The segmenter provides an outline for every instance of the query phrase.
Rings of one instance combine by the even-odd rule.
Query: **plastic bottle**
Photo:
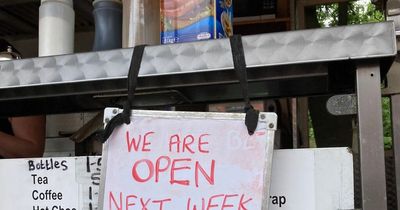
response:
[[[93,3],[94,8],[93,12],[95,23],[95,38],[93,47],[93,51],[114,49],[122,47],[122,5],[121,1],[115,0],[95,0]]]
[[[39,9],[39,56],[46,56],[53,55],[68,54],[73,53],[74,49],[74,28],[75,16],[73,8],[73,0],[41,0],[41,5]]]

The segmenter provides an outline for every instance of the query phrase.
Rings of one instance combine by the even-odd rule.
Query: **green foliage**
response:
[[[383,13],[375,8],[375,7],[376,6],[371,3],[369,3],[365,6],[360,4],[358,4],[355,2],[351,2],[349,8],[348,20],[348,24],[357,24],[375,22],[380,22],[385,20],[385,17]]]
[[[392,149],[392,137],[386,137],[385,135],[384,140],[384,148],[385,150],[389,150]]]
[[[371,3],[363,4],[358,1],[349,1],[348,5],[347,24],[357,24],[384,21],[385,18],[383,13],[375,8],[375,6]],[[317,6],[317,17],[318,21],[321,25],[323,27],[337,26],[339,22],[339,4],[335,3],[336,4],[322,5]]]
[[[376,9],[374,5],[370,2],[365,4],[361,3],[361,1],[349,1],[348,5],[347,20],[347,24],[358,24],[384,21],[385,17],[383,12]],[[335,3],[337,4],[321,5],[316,7],[317,19],[321,26],[324,27],[337,26],[339,22],[339,4]],[[383,97],[382,101],[384,136],[384,141],[385,149],[392,149],[391,124],[390,99]],[[309,123],[310,127],[310,140],[315,142],[315,139],[312,128],[311,123]]]
[[[391,121],[390,104],[390,99],[387,97],[383,97],[382,100],[383,117],[384,135],[385,136],[391,136]]]
[[[309,135],[309,147],[311,148],[315,148],[317,147],[315,137],[314,130],[312,124],[312,119],[310,113],[308,113],[308,119]]]
[[[335,4],[321,5],[317,6],[317,17],[318,21],[322,27],[327,27],[336,26],[338,25],[339,15],[339,6],[336,2]]]
[[[391,149],[392,147],[392,135],[391,120],[390,103],[390,99],[387,97],[383,97],[382,100],[383,119],[384,138],[384,141],[385,149]]]

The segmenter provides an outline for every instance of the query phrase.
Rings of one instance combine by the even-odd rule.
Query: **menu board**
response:
[[[97,210],[98,195],[100,180],[101,157],[66,157],[64,158],[44,158],[22,159],[6,159],[0,160],[0,209],[22,209],[45,210]]]

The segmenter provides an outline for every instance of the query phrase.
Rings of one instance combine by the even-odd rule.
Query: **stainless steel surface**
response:
[[[339,116],[342,115],[352,115],[357,114],[357,96],[354,94],[347,94],[343,95],[335,95],[329,98],[326,105],[327,109],[330,114]]]
[[[361,61],[374,59],[382,64],[382,75],[386,72],[396,53],[394,27],[392,22],[370,24],[266,34],[242,37],[248,69],[249,93],[251,98],[294,97],[342,92],[333,88],[335,84],[344,80],[330,81],[331,75],[346,73],[343,77],[352,73],[355,60]],[[126,82],[132,49],[121,49],[117,50],[94,52],[0,62],[0,115],[20,115],[44,113],[61,113],[102,109],[106,106],[118,106],[124,97],[113,97],[117,95],[126,94]],[[232,59],[228,40],[211,40],[207,41],[147,47],[145,51],[139,77],[135,106],[167,106],[185,103],[203,103],[241,99],[239,82],[233,70]],[[336,63],[343,63],[337,69]],[[352,84],[354,80],[344,79]],[[346,88],[354,88],[354,83]]]
[[[286,32],[247,36],[243,38],[246,61],[248,67],[265,67],[279,65],[320,62],[354,59],[377,58],[381,57],[392,56],[396,53],[395,46],[394,26],[392,22],[370,24]],[[0,88],[9,88],[27,86],[71,83],[126,78],[133,49],[118,49],[120,50],[104,51],[58,56],[27,59],[0,63]],[[209,71],[232,69],[233,67],[229,43],[227,39],[147,47],[144,53],[140,75],[141,77],[150,76],[159,76],[163,75],[195,73]]]
[[[19,53],[13,52],[12,47],[10,46],[8,46],[7,50],[2,52],[0,52],[0,61],[3,61],[17,59],[21,59],[21,57]]]
[[[363,210],[376,210],[380,209],[385,210],[387,209],[385,170],[383,139],[382,112],[381,104],[380,77],[380,71],[378,63],[369,63],[365,64],[359,64],[356,72],[357,82],[358,112],[360,159],[361,185],[362,207]]]
[[[392,130],[392,137],[394,154],[395,170],[396,185],[397,199],[397,206],[400,207],[400,96],[398,93],[397,95],[393,95],[390,97],[391,101],[391,108]]]

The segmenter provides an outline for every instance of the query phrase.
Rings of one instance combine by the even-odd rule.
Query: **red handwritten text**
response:
[[[177,134],[174,135],[170,136],[169,141],[169,152],[183,153],[187,153],[188,152],[192,154],[199,153],[209,153],[208,149],[203,148],[210,143],[202,139],[210,135],[208,134],[203,134],[198,137],[196,137],[192,135],[181,136]]]
[[[239,198],[239,194],[215,194],[217,195],[213,195],[208,198],[202,198],[201,200],[201,204],[199,203],[192,203],[192,199],[190,197],[187,202],[186,210],[210,210],[214,209],[218,210],[233,209],[243,210],[247,210],[250,208],[247,208],[246,204],[248,204],[252,199],[253,198],[248,198],[246,199],[244,194],[242,194]]]
[[[109,206],[108,207],[109,210],[123,210],[136,209],[140,210],[155,209],[163,210],[167,203],[172,201],[172,198],[153,200],[155,199],[143,198],[132,194],[124,196],[122,192],[118,193],[120,194],[115,196],[113,192],[109,192],[108,197]]]
[[[151,145],[151,144],[148,140],[149,136],[155,133],[153,132],[147,132],[147,133],[143,135],[143,142],[142,139],[142,135],[139,135],[135,138],[131,138],[130,135],[129,131],[126,131],[126,140],[128,152],[131,152],[132,150],[132,149],[136,152],[140,151],[139,150],[143,152],[149,152],[150,150],[151,149],[147,147]],[[141,149],[140,147],[141,145]]]
[[[211,160],[210,167],[208,171],[201,165],[199,161],[195,161],[190,158],[182,158],[172,159],[167,156],[160,156],[155,162],[147,159],[142,159],[134,162],[132,169],[132,177],[136,182],[143,183],[149,182],[151,180],[158,184],[161,174],[165,174],[169,177],[169,182],[171,185],[176,184],[181,185],[188,186],[192,183],[194,183],[196,187],[199,187],[200,178],[203,177],[206,182],[211,185],[214,185],[215,181],[215,160]],[[186,179],[178,179],[179,174],[193,174],[194,176],[192,180]]]

